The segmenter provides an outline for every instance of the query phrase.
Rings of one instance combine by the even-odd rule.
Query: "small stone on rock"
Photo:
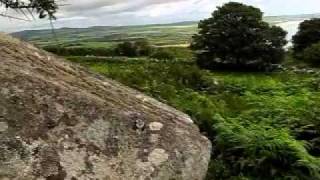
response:
[[[153,122],[149,124],[149,127],[151,131],[160,131],[162,129],[163,125],[162,123],[158,122]]]

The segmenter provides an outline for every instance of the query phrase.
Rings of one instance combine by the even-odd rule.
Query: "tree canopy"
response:
[[[308,63],[312,64],[310,65],[318,66],[319,68],[320,64],[320,41],[317,43],[313,44],[303,50],[301,59]]]
[[[142,56],[149,56],[152,52],[152,47],[148,41],[142,39],[142,40],[135,41],[131,42],[132,41],[126,41],[122,43],[118,44],[118,45],[115,50],[118,55],[131,57]]]
[[[55,14],[58,8],[57,1],[55,0],[0,0],[0,5],[8,9],[12,9],[25,15],[28,13],[31,14],[35,13],[38,14],[39,18],[44,18],[49,17],[47,18],[53,19],[55,18],[54,14]]]
[[[284,54],[284,50],[283,46],[288,42],[285,39],[287,33],[282,29],[280,27],[272,26],[262,20],[263,14],[259,9],[252,6],[248,6],[241,3],[231,2],[223,5],[213,12],[212,17],[204,20],[199,23],[199,33],[194,36],[191,46],[192,49],[196,50],[198,64],[203,68],[209,69],[216,68],[221,68],[250,69],[262,69],[268,64],[279,63],[283,58]]]
[[[293,42],[294,46],[293,49],[296,55],[302,52],[305,48],[309,47],[313,44],[320,42],[320,18],[314,18],[316,19],[306,20],[299,24],[299,30],[295,36],[293,38]]]

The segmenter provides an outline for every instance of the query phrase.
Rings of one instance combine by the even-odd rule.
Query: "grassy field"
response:
[[[114,79],[154,97],[163,102],[167,103],[188,114],[193,118],[204,134],[208,136],[213,142],[212,160],[208,175],[208,180],[218,179],[319,179],[320,165],[320,90],[319,73],[311,74],[297,74],[293,72],[256,73],[212,72],[200,70],[190,61],[160,61],[143,58],[130,59],[126,58],[101,58],[69,57],[68,59],[88,67],[93,71]]]

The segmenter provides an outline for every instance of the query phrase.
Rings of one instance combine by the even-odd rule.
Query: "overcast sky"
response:
[[[112,25],[126,25],[176,22],[180,21],[199,20],[207,17],[217,8],[215,7],[230,1],[226,0],[59,0],[60,3],[69,5],[62,6],[57,15],[58,19],[55,23],[55,27],[80,27]],[[233,0],[260,7],[265,13],[265,15],[280,15],[301,14],[320,13],[320,0]],[[39,20],[30,22],[26,22],[4,18],[0,18],[0,31],[10,32],[15,31],[19,31],[25,29],[31,29],[48,28],[50,23],[46,20]],[[12,15],[16,14],[12,12],[6,12]]]

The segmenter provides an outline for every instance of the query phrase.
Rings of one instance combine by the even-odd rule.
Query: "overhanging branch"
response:
[[[0,0],[0,6],[4,6],[7,9],[12,9],[23,14],[25,17],[27,12],[28,13],[32,16],[34,12],[35,13],[39,15],[39,18],[44,18],[48,17],[50,19],[55,19],[55,17],[54,15],[58,9],[57,0],[30,0],[26,1],[16,0]],[[8,17],[10,16],[4,15],[2,15]]]

